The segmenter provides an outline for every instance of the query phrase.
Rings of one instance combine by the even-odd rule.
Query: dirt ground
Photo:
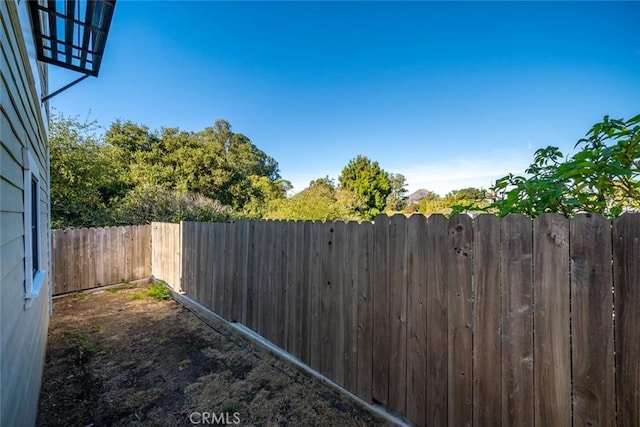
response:
[[[130,286],[87,294],[76,294],[53,300],[54,313],[50,322],[47,353],[38,417],[38,426],[176,426],[213,423],[237,425],[348,426],[387,425],[384,421],[346,397],[295,366],[279,358],[222,323],[210,327],[172,299],[160,300],[147,295],[148,286]]]

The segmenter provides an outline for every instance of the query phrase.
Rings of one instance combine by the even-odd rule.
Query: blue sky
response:
[[[174,127],[196,132],[222,118],[279,162],[282,177],[290,180],[299,192],[310,180],[327,175],[336,178],[350,159],[361,153],[378,162],[386,171],[405,174],[410,192],[423,187],[443,194],[453,189],[474,186],[488,188],[496,178],[509,172],[522,173],[536,149],[555,144],[567,154],[593,124],[606,115],[628,118],[640,112],[640,2],[536,2],[296,2],[138,1],[118,0],[99,78],[90,78],[49,101],[62,113],[95,119],[105,127],[118,117],[155,128]],[[50,69],[51,92],[77,77],[72,72]]]

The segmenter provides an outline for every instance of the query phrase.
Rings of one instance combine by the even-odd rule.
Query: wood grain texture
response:
[[[534,425],[571,425],[572,420],[571,405],[571,368],[569,340],[570,322],[569,243],[569,219],[558,214],[544,214],[534,219],[534,331]]]
[[[407,347],[407,219],[404,215],[398,214],[391,217],[390,221],[389,242],[388,246],[389,250],[389,332],[390,336],[389,345],[389,407],[394,411],[403,415],[406,414]]]
[[[384,405],[388,404],[389,366],[389,281],[388,264],[389,218],[385,215],[377,215],[374,221],[374,237],[373,292],[373,362],[372,395],[373,401]]]
[[[310,366],[317,371],[321,373],[322,365],[322,352],[323,342],[321,326],[322,320],[321,316],[322,306],[322,293],[324,286],[324,282],[322,266],[322,262],[324,243],[324,225],[320,222],[313,222],[310,231],[310,283],[311,287],[310,304]]]
[[[613,221],[613,260],[615,292],[615,329],[617,421],[618,426],[629,427],[640,425],[640,283],[640,214],[625,214]]]
[[[358,263],[360,259],[360,252],[366,251],[366,245],[361,247],[361,243],[359,240],[360,225],[355,222],[348,222],[346,225],[346,236],[344,257],[343,284],[343,304],[345,308],[344,325],[344,376],[345,388],[353,393],[357,393],[357,379],[358,371],[357,366],[358,358],[357,354],[358,316],[358,283],[360,279],[359,274]]]
[[[371,402],[372,383],[373,341],[373,230],[373,224],[368,221],[357,226],[358,236],[357,286],[358,294],[358,322],[357,345],[358,372],[357,377],[357,394],[367,402]]]
[[[615,385],[613,321],[612,310],[613,305],[611,251],[611,222],[599,214],[580,214],[570,221],[571,308],[572,330],[573,410],[574,425],[611,426],[615,424]]]
[[[336,379],[334,362],[336,350],[334,338],[338,325],[336,317],[335,290],[336,289],[334,264],[336,259],[334,240],[334,228],[335,224],[331,222],[325,222],[323,226],[321,253],[322,273],[322,280],[320,292],[320,314],[321,350],[321,373],[334,381]]]
[[[346,225],[344,221],[333,222],[333,251],[331,259],[331,264],[332,286],[329,290],[332,292],[331,299],[333,319],[334,325],[333,331],[330,335],[333,351],[333,380],[340,385],[345,387],[345,363],[346,319],[348,310],[345,303],[346,285],[347,287],[345,270],[346,258],[349,257]]]
[[[57,295],[130,281],[138,280],[150,277],[153,273],[151,263],[151,225],[141,226],[111,227],[101,228],[78,228],[52,231],[52,277],[53,295]],[[164,254],[171,257],[164,271],[173,277],[175,273],[171,270],[176,263],[175,254]],[[173,236],[168,235],[167,241]],[[162,264],[159,256],[158,263]]]
[[[448,237],[447,233],[448,223],[447,219],[441,215],[430,215],[427,220],[427,226],[425,262],[427,274],[426,285],[427,294],[426,307],[427,325],[426,352],[426,362],[427,400],[425,406],[425,417],[427,426],[443,426],[448,424],[448,318],[447,257]]]
[[[500,375],[501,355],[501,297],[500,274],[500,219],[492,215],[480,215],[473,220],[475,293],[474,328],[475,334],[473,342],[474,347],[473,410],[473,424],[480,426],[501,425],[501,403],[502,399]]]
[[[473,421],[472,404],[473,379],[472,346],[472,297],[473,224],[470,217],[463,214],[458,214],[449,219],[448,230],[447,264],[448,312],[448,352],[449,356],[448,381],[448,426],[471,426]]]
[[[427,321],[427,293],[426,238],[427,218],[422,215],[412,215],[407,223],[407,352],[406,393],[407,397],[406,406],[406,416],[419,425],[426,425],[426,413],[424,409],[427,403],[426,389],[427,383],[426,377],[427,369],[426,359]]]
[[[502,426],[533,426],[534,419],[533,412],[534,405],[533,370],[534,363],[533,356],[533,278],[532,274],[533,248],[532,220],[521,214],[511,214],[501,220],[501,267],[500,271],[502,309],[501,313],[502,333],[501,359],[502,363],[501,382],[501,410]]]

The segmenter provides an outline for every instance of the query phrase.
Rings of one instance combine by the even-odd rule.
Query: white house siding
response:
[[[25,308],[25,249],[23,148],[28,149],[37,163],[40,174],[40,216],[42,269],[49,271],[50,225],[49,186],[49,154],[46,138],[46,113],[39,101],[41,94],[47,92],[46,66],[35,61],[35,51],[26,1],[0,0],[0,228],[0,426],[26,426],[35,424],[45,353],[50,304],[50,274],[47,275],[38,297],[34,298],[30,308]]]

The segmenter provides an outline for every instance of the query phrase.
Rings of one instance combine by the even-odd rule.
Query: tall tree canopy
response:
[[[117,120],[108,127],[102,139],[95,135],[95,123],[82,123],[76,118],[69,118],[54,112],[50,127],[52,182],[51,183],[53,226],[96,226],[124,223],[142,223],[154,220],[218,220],[226,218],[227,214],[258,218],[262,216],[271,200],[284,197],[291,184],[280,178],[277,162],[257,147],[244,135],[232,131],[229,122],[221,120],[199,132],[188,132],[169,127],[153,132],[146,126],[127,121]]]
[[[404,210],[407,206],[407,199],[406,178],[401,173],[389,173],[390,188],[391,190],[387,197],[386,204],[386,210],[395,212]]]
[[[280,199],[274,200],[265,216],[266,219],[334,221],[341,220],[353,220],[358,219],[357,209],[362,208],[362,202],[349,190],[337,188],[329,176],[312,181],[308,187],[299,193],[287,199]]]
[[[343,169],[339,179],[340,188],[348,190],[353,192],[357,198],[363,201],[364,205],[356,210],[362,219],[369,220],[373,219],[376,215],[384,211],[387,203],[387,197],[392,193],[392,187],[390,177],[387,172],[380,168],[378,162],[372,161],[364,156],[359,155],[350,161],[347,166]]]

